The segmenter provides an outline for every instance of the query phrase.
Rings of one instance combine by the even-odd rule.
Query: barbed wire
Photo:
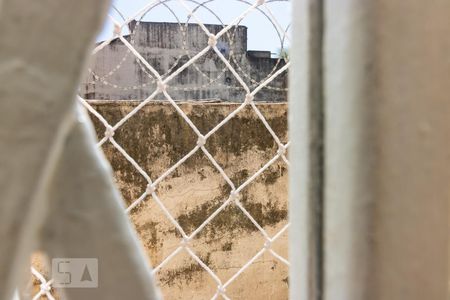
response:
[[[189,48],[187,44],[187,27],[193,16],[188,16],[185,22],[181,20],[174,11],[167,3],[175,0],[160,0],[147,7],[137,19],[135,26],[135,30],[131,30],[128,22],[126,25],[129,32],[130,44],[139,52],[138,46],[135,42],[135,37],[136,29],[151,10],[163,5],[175,19],[181,33],[181,47],[182,53],[177,56],[174,62],[161,77],[164,77],[175,69],[184,56],[192,58],[191,53],[196,51]],[[90,68],[88,68],[89,73],[93,76],[93,80],[88,81],[86,84],[95,84],[100,83],[122,91],[137,90],[151,86],[156,80],[147,70],[137,58],[135,60],[141,71],[146,75],[149,80],[141,84],[126,85],[126,86],[106,80],[116,73],[129,56],[130,53],[129,48],[120,60],[109,72],[102,76],[96,73]],[[233,33],[226,32],[227,39],[229,43],[230,51],[227,58],[235,64],[238,70],[244,77],[248,79],[252,86],[257,86],[273,74],[282,62],[288,62],[286,57],[278,57],[272,69],[260,81],[256,80],[239,65],[239,60],[234,52],[234,38],[237,28],[241,22],[239,22],[234,25]],[[213,84],[226,89],[243,89],[238,86],[231,86],[218,81],[229,68],[225,67],[213,78],[200,69],[195,61],[192,66],[206,81],[206,83],[194,87],[172,86],[172,90],[192,91],[202,89],[207,89]],[[263,3],[264,10],[259,7],[255,9],[264,16],[271,24],[279,38],[281,53],[285,48],[285,40],[289,40],[287,33],[289,26],[284,30],[277,20],[268,5]],[[194,0],[186,0],[196,5],[192,11],[194,12],[201,8],[205,9],[214,16],[221,25],[226,26],[221,18],[207,4],[216,0],[207,0],[203,2],[199,2]],[[272,86],[268,84],[265,88],[269,90],[280,91],[287,91],[287,88]],[[251,2],[246,0],[234,0],[250,6]],[[275,0],[269,2],[288,1],[286,0]],[[119,15],[124,19],[123,14]],[[116,28],[121,28],[116,24]],[[117,11],[119,9],[113,8]]]

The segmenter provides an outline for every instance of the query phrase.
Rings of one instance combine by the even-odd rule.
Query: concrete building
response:
[[[120,40],[116,39],[94,56],[89,72],[84,78],[79,92],[81,96],[87,99],[142,100],[152,94],[156,87],[155,77],[128,49]],[[165,78],[182,66],[192,57],[208,45],[208,37],[198,24],[190,24],[147,22],[132,21],[129,25],[130,34],[125,36],[126,40]],[[210,50],[193,64],[176,76],[169,84],[169,93],[174,100],[205,100],[218,99],[222,101],[241,102],[245,99],[245,92],[240,83],[214,51]],[[218,40],[218,48],[252,90],[282,67],[286,63],[284,59],[272,58],[270,51],[247,51],[247,28],[243,26],[235,26]],[[278,102],[287,101],[287,75],[285,71],[255,96],[255,101]],[[217,33],[224,27],[220,25],[207,25],[206,28],[212,33]],[[161,100],[165,97],[161,94],[154,99]]]

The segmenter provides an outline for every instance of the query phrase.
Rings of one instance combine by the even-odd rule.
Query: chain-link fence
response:
[[[288,166],[287,151],[289,144],[268,122],[262,102],[282,102],[286,100],[287,88],[287,71],[290,65],[287,47],[289,41],[287,20],[280,20],[271,5],[282,2],[289,6],[288,1],[217,1],[219,5],[225,6],[232,2],[237,2],[245,8],[230,21],[224,22],[219,11],[214,11],[210,6],[214,1],[175,0],[171,1],[160,0],[147,3],[134,14],[128,16],[115,6],[108,20],[113,23],[113,35],[97,43],[93,52],[94,57],[80,90],[79,101],[104,128],[104,134],[99,136],[99,147],[112,146],[137,172],[146,186],[136,199],[127,199],[126,213],[132,214],[135,210],[144,209],[143,202],[153,201],[173,227],[179,242],[157,264],[153,262],[153,271],[156,275],[178,255],[183,252],[195,261],[196,267],[210,275],[215,287],[210,297],[230,299],[226,289],[234,282],[266,252],[271,255],[279,262],[289,267],[288,259],[280,255],[272,246],[281,236],[286,234],[289,226],[287,222],[270,233],[241,199],[243,192],[267,170],[276,163]],[[175,110],[178,117],[189,127],[196,139],[196,144],[160,174],[153,174],[133,156],[116,134],[123,126],[158,99]],[[225,183],[227,194],[214,209],[207,212],[208,216],[195,224],[195,228],[186,229],[181,219],[176,217],[159,191],[161,184],[191,158],[200,155],[208,160]],[[229,206],[239,210],[263,238],[259,250],[242,264],[236,267],[234,274],[225,279],[217,275],[204,256],[199,255],[192,246],[193,241]],[[277,150],[258,166],[257,170],[245,177],[237,184],[226,171],[221,162],[208,147],[208,141],[215,137],[221,129],[243,112],[249,110],[255,114]],[[276,54],[263,51],[247,51],[247,28],[242,25],[246,19],[259,12],[268,22],[281,42]],[[224,117],[204,131],[186,110],[179,101],[211,100],[235,102]],[[94,99],[115,100],[139,100],[114,123],[97,109]],[[39,290],[34,299],[44,297],[55,299],[51,281],[32,267],[32,274],[39,283]],[[171,23],[149,22],[144,16],[162,6],[177,20]],[[208,11],[217,19],[216,24],[206,24],[201,17]],[[159,37],[159,40],[150,40],[149,35]],[[159,158],[155,156],[150,159],[156,162]],[[230,144],[239,142],[231,139]],[[140,44],[144,39],[146,45]]]

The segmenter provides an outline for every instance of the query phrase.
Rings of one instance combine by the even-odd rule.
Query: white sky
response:
[[[198,18],[204,23],[220,24],[222,22],[226,25],[237,17],[252,4],[254,0],[186,0],[186,3],[192,10],[200,4],[205,5],[222,20],[218,20],[216,16],[205,8],[201,6],[195,13]],[[282,47],[276,29],[265,15],[259,11],[253,11],[240,24],[248,27],[248,50],[269,50],[276,53]],[[187,19],[187,11],[179,2],[179,0],[160,0],[166,5],[158,4],[147,13],[142,20],[145,21],[168,22],[176,22],[185,23]],[[267,0],[266,4],[283,29],[289,28],[291,21],[291,3],[287,0]],[[159,1],[149,0],[113,0],[113,5],[127,18],[132,17],[143,8],[150,3]],[[103,30],[98,36],[98,40],[103,40],[112,35],[112,23],[108,17]],[[119,22],[123,22],[122,18],[115,10],[111,8],[110,15]],[[284,48],[289,48],[289,42],[285,40]],[[268,12],[262,7],[261,9],[267,14]],[[190,22],[196,22],[192,18]]]

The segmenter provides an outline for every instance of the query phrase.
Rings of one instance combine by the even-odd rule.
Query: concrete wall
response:
[[[164,103],[153,103],[146,106],[119,129],[114,137],[118,142],[154,180],[186,154],[194,147],[197,139],[192,131],[171,105]],[[159,185],[157,191],[158,195],[186,232],[191,233],[228,197],[230,189],[211,163],[202,153],[198,152]],[[236,185],[241,184],[276,154],[277,146],[261,122],[251,109],[245,109],[208,140],[206,147]],[[224,282],[262,248],[264,241],[260,233],[238,208],[231,206],[222,212],[199,235],[192,244],[195,251]],[[287,171],[285,163],[280,161],[268,169],[253,183],[243,190],[242,203],[262,226],[272,235],[282,228],[287,222]],[[288,285],[288,268],[269,254],[265,254],[226,290],[231,299],[287,299]],[[166,299],[209,299],[214,293],[216,285],[210,276],[191,258],[183,252],[158,273],[159,284]],[[149,198],[130,214],[153,265],[157,265],[179,245],[180,236],[153,200]],[[107,143],[103,148],[114,169],[117,182],[125,199],[128,204],[139,197],[146,187],[146,181],[134,168],[111,144]],[[238,104],[209,103],[183,103],[181,107],[202,133],[206,133],[235,108]],[[287,140],[286,115],[287,104],[260,104],[260,109],[283,142]],[[113,125],[136,106],[138,102],[118,101],[94,104],[94,108]],[[276,252],[287,258],[287,234],[274,245]],[[103,135],[104,127],[93,117],[99,136]]]
[[[154,180],[186,154],[195,146],[197,138],[185,122],[168,103],[153,102],[146,106],[117,130],[114,138]],[[157,193],[161,200],[188,234],[197,228],[229,196],[230,188],[201,151],[188,160],[158,186]],[[225,282],[263,247],[264,239],[257,229],[237,207],[231,205],[219,214],[192,242],[192,248],[207,265]],[[252,109],[245,109],[208,140],[206,147],[237,186],[241,184],[276,154],[277,146]],[[287,165],[281,160],[267,169],[258,179],[243,190],[241,202],[263,228],[272,236],[287,223]],[[227,289],[227,295],[233,299],[288,299],[288,267],[269,254],[264,254],[232,284]],[[210,299],[215,292],[217,284],[191,257],[183,251],[157,273],[157,280],[165,299]],[[180,244],[180,236],[155,202],[150,197],[133,211],[130,215],[153,266],[157,265]],[[127,204],[138,198],[145,190],[146,181],[122,155],[109,142],[102,147],[113,168],[117,183]],[[180,105],[202,133],[207,133],[239,104],[207,103],[191,102]],[[286,142],[287,136],[286,103],[258,104],[259,108],[282,141]],[[111,124],[115,124],[139,103],[134,101],[101,101],[92,105]],[[287,234],[284,234],[273,246],[276,252],[287,258]],[[92,117],[100,139],[105,130],[102,124]],[[35,259],[34,265],[40,267],[39,259]]]
[[[80,95],[85,99],[140,100],[147,98],[157,88],[154,77],[149,70],[131,54],[121,40],[115,39],[92,58],[91,69],[85,77],[80,88]],[[192,24],[142,22],[134,21],[130,25],[130,34],[125,37],[133,46],[163,77],[172,73],[208,45],[208,37],[199,25]],[[210,50],[192,65],[183,71],[169,83],[169,94],[176,100],[202,100],[216,98],[226,101],[241,102],[245,99],[245,91],[235,77],[226,67],[214,51]],[[286,64],[282,59],[272,59],[269,51],[247,51],[247,28],[243,26],[235,26],[218,40],[218,48],[236,70],[251,90]],[[255,101],[263,101],[278,102],[287,100],[287,75],[285,71],[255,96]],[[224,29],[222,25],[206,25],[207,29],[215,34]],[[164,99],[162,95],[158,95],[155,99]]]

